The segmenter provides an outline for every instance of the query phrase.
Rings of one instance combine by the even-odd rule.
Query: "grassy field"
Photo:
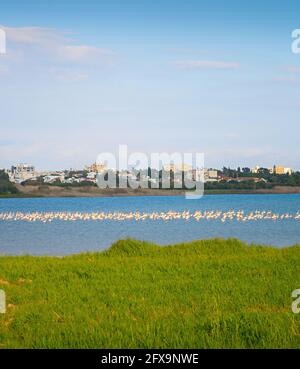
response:
[[[5,290],[7,297],[7,314],[0,314],[0,348],[243,348],[300,348],[300,316],[291,312],[291,292],[300,287],[300,246],[282,249],[246,245],[236,240],[213,240],[163,247],[132,240],[118,241],[107,252],[79,255],[61,258],[39,257],[0,257],[0,289]]]

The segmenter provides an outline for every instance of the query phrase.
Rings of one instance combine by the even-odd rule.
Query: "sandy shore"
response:
[[[92,186],[76,187],[43,186],[25,186],[17,185],[18,190],[20,191],[20,195],[12,196],[4,196],[7,197],[72,197],[111,197],[134,196],[183,196],[186,191],[178,190],[173,190],[167,189],[163,190],[159,189],[114,189],[108,189],[102,190],[97,187]],[[204,192],[208,195],[217,194],[300,194],[300,187],[277,186],[272,189],[246,190],[210,190]]]

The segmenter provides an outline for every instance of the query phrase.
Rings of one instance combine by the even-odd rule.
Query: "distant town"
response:
[[[96,174],[114,170],[108,168],[102,164],[93,163],[80,170],[76,170],[72,169],[59,171],[37,171],[34,165],[30,164],[17,164],[8,169],[3,169],[8,176],[10,182],[23,185],[65,185],[70,186],[75,185],[96,185]],[[276,182],[285,182],[291,185],[300,185],[300,183],[291,181],[295,174],[298,179],[300,172],[295,172],[292,168],[276,165],[269,168],[258,166],[251,168],[246,167],[234,169],[229,168],[215,169],[212,168],[204,169],[204,183],[241,183],[245,182],[262,183],[272,183],[276,178]],[[133,168],[130,170],[117,171],[119,178],[129,178],[133,180],[148,181],[155,183],[158,181],[160,171],[153,169],[137,170]],[[176,173],[192,171],[194,180],[197,180],[196,175],[197,171],[187,164],[178,165],[174,164],[163,166],[163,171]],[[176,182],[175,175],[172,181]]]

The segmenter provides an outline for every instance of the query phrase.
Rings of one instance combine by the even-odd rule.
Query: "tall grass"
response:
[[[300,246],[283,249],[257,246],[248,246],[235,239],[224,240],[216,239],[162,247],[153,244],[131,240],[118,241],[106,252],[76,255],[62,258],[46,257],[0,257],[0,289],[4,289],[7,295],[7,313],[0,316],[0,347],[5,348],[224,348],[300,348],[300,317],[291,312],[291,292],[300,287]]]

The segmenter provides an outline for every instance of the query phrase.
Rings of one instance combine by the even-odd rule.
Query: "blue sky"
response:
[[[0,55],[0,167],[7,167],[17,162],[29,162],[41,169],[79,168],[95,161],[98,154],[104,151],[116,151],[119,144],[127,144],[130,151],[157,152],[204,152],[207,166],[213,167],[280,164],[300,169],[299,121],[300,103],[300,54],[291,53],[291,32],[300,26],[300,1],[195,1],[191,0],[173,1],[166,0],[54,1],[11,1],[0,5],[0,27],[7,33],[7,55]]]

